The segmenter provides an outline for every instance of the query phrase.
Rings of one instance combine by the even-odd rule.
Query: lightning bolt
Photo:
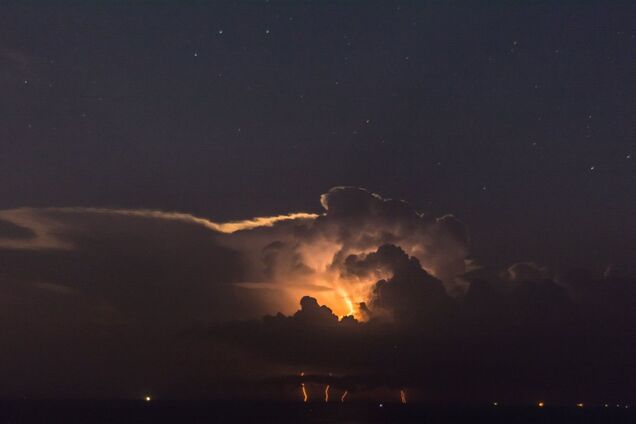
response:
[[[341,397],[341,403],[344,403],[345,399],[346,398],[348,394],[348,390],[345,390],[342,396]]]
[[[402,404],[407,404],[407,402],[406,393],[404,389],[401,389],[400,392],[400,399]]]
[[[355,314],[355,312],[353,304],[350,298],[349,297],[345,297],[345,302],[347,306],[349,315],[352,316],[356,315]]]
[[[305,403],[308,402],[308,394],[304,383],[301,383],[301,389],[303,397],[303,400]]]
[[[325,402],[327,403],[329,400],[329,392],[330,386],[331,385],[327,384],[325,390]]]
[[[301,382],[301,391],[303,396],[303,400],[305,403],[308,402],[308,395],[304,382]],[[304,376],[304,372],[301,372],[301,377]]]

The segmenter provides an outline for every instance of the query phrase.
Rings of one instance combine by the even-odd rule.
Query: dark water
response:
[[[376,403],[324,404],[229,402],[218,402],[122,401],[12,401],[0,403],[0,424],[18,423],[80,423],[85,424],[130,423],[281,423],[468,423],[636,423],[636,412],[632,409],[624,409],[595,407],[577,408],[508,408],[500,407],[478,408],[443,408],[412,404],[406,405],[386,404],[381,407]]]

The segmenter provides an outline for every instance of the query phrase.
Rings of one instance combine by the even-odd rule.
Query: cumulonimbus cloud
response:
[[[425,270],[448,285],[452,285],[456,278],[466,272],[465,263],[468,250],[468,239],[464,225],[450,214],[438,218],[418,211],[406,201],[388,199],[364,189],[355,187],[334,187],[319,198],[324,210],[322,214],[300,212],[221,223],[186,213],[143,209],[118,209],[83,207],[20,208],[0,211],[0,221],[14,226],[23,231],[0,231],[0,248],[24,250],[71,250],[76,248],[78,232],[84,231],[82,237],[95,237],[102,218],[115,217],[147,220],[157,222],[165,221],[196,226],[211,231],[220,244],[237,251],[245,258],[246,280],[235,282],[242,288],[276,290],[286,303],[285,311],[290,313],[303,295],[311,295],[332,307],[339,316],[356,314],[356,304],[369,300],[376,276],[356,276],[346,272],[344,261],[350,254],[364,257],[387,243],[397,245],[410,256],[417,258]],[[121,221],[119,233],[130,227]]]
[[[515,264],[504,274],[477,281],[467,270],[468,235],[462,222],[449,215],[437,217],[419,211],[406,202],[387,199],[358,187],[337,187],[322,196],[322,214],[300,213],[221,223],[184,213],[144,210],[89,208],[23,208],[0,211],[0,329],[7,347],[0,356],[0,373],[16,372],[11,395],[28,386],[46,385],[47,391],[65,381],[72,387],[65,392],[77,395],[83,377],[92,384],[98,377],[95,370],[104,369],[110,379],[128,387],[156,375],[156,361],[166,358],[163,366],[172,367],[175,381],[182,381],[182,374],[209,365],[213,378],[201,378],[205,388],[221,372],[230,377],[254,378],[256,372],[266,375],[293,372],[363,375],[383,370],[390,375],[371,379],[382,384],[392,380],[413,388],[421,384],[429,397],[432,387],[446,388],[450,397],[467,386],[489,398],[507,387],[507,369],[521,370],[517,377],[532,390],[547,387],[570,389],[568,376],[584,372],[600,357],[607,357],[606,363],[596,364],[597,378],[590,378],[590,392],[611,390],[617,379],[633,380],[633,364],[636,285],[633,280],[609,274],[601,280],[588,274],[565,275],[553,282],[543,267],[528,263]],[[168,357],[164,353],[182,333],[206,335]],[[82,364],[87,373],[69,374],[58,362],[61,357]],[[461,275],[468,286],[466,293],[452,293],[449,287]],[[43,372],[24,378],[25,363],[41,365]],[[447,377],[451,368],[462,384],[453,386]],[[250,357],[232,371],[237,353]],[[132,365],[120,369],[116,358],[130,358]],[[95,345],[111,355],[87,355]],[[41,375],[55,369],[61,371],[43,382]],[[121,340],[128,337],[131,341],[124,355]],[[138,379],[131,379],[130,369],[141,369]],[[283,313],[254,321],[243,321],[278,312]],[[194,354],[192,362],[182,360],[186,354]],[[152,343],[139,343],[140,334]],[[24,345],[25,333],[33,344]]]
[[[379,278],[391,278],[391,270],[381,269],[365,275],[348,272],[345,262],[352,254],[361,260],[377,251],[379,247],[386,245],[396,245],[405,256],[415,258],[425,271],[442,282],[447,290],[454,294],[457,278],[465,273],[469,239],[464,224],[451,215],[436,217],[428,213],[419,211],[405,201],[386,198],[362,188],[342,186],[333,188],[321,196],[320,202],[324,209],[324,213],[303,224],[281,227],[270,232],[257,231],[238,234],[226,240],[229,245],[244,252],[249,258],[248,262],[251,271],[250,288],[258,288],[259,281],[264,289],[275,285],[288,300],[285,312],[292,312],[299,299],[305,295],[313,296],[321,303],[329,306],[338,316],[355,315],[358,319],[364,316],[357,309],[358,304],[371,300],[373,287]]]

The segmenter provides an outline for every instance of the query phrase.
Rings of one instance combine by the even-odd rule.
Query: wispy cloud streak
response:
[[[48,214],[55,213],[89,214],[116,215],[166,220],[194,224],[216,232],[228,234],[263,227],[270,227],[279,222],[294,220],[311,220],[317,218],[318,214],[304,213],[295,213],[266,217],[256,217],[252,219],[219,223],[210,220],[185,213],[142,209],[119,209],[76,207],[52,207],[48,208],[20,208],[0,211],[0,220],[7,222],[28,230],[32,233],[31,237],[16,238],[0,237],[0,248],[19,249],[69,249],[73,246],[57,236],[63,231],[64,225],[50,218]]]

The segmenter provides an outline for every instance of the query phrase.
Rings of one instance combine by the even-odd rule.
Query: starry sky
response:
[[[315,197],[335,185],[358,185],[442,213],[453,213],[469,224],[478,254],[492,261],[534,259],[565,267],[587,262],[598,268],[625,259],[635,228],[631,218],[636,192],[634,111],[636,107],[634,8],[618,3],[564,3],[467,5],[460,2],[262,2],[118,3],[98,6],[64,2],[5,3],[1,19],[2,101],[0,197],[4,206],[99,206],[177,210],[224,220],[302,210],[320,210]]]
[[[127,283],[142,281],[140,291],[147,293],[149,275],[165,284],[150,301],[172,310],[194,311],[189,301],[173,297],[167,277],[196,281],[194,293],[207,293],[201,274],[229,283],[251,284],[233,253],[254,242],[249,238],[212,243],[190,227],[176,228],[194,216],[209,220],[202,224],[222,233],[216,223],[296,213],[322,214],[321,195],[338,186],[362,187],[387,199],[401,199],[436,218],[452,213],[466,233],[454,221],[441,224],[440,251],[460,261],[469,259],[493,275],[515,263],[534,263],[555,273],[584,268],[598,278],[611,266],[625,275],[634,274],[636,189],[636,6],[627,2],[401,2],[271,1],[239,2],[106,2],[95,4],[65,1],[4,2],[0,7],[0,259],[0,302],[19,297],[35,309],[44,302],[38,292],[83,293],[82,308],[101,311],[97,322],[120,322],[116,311],[134,310],[143,298],[127,292]],[[86,209],[43,210],[50,207],[169,211],[187,214],[167,224],[131,224],[122,212],[88,219]],[[274,313],[282,304],[251,299],[233,311],[218,310],[212,315],[236,318],[242,310]],[[155,269],[143,274],[156,257],[146,253],[161,243],[174,244],[158,255],[163,260],[195,264],[185,270]],[[53,337],[18,312],[10,317],[17,340],[25,332]],[[37,357],[29,344],[3,358],[17,365]],[[43,322],[53,315],[65,323],[68,304],[54,302],[53,311],[41,311]],[[440,278],[448,265],[421,259],[425,268]],[[123,336],[110,328],[104,337],[110,340],[139,340],[136,330]],[[343,202],[345,211],[358,200],[370,204],[364,191]],[[144,387],[141,377],[126,388],[136,397]],[[71,245],[82,246],[82,256],[64,256]],[[187,318],[189,325],[212,319],[205,314]],[[82,343],[82,353],[92,352],[93,335]],[[88,276],[108,288],[101,289],[82,283]],[[272,240],[290,235],[274,225]],[[17,281],[28,281],[34,291],[23,292]],[[126,239],[127,250],[106,249]],[[36,235],[34,244],[11,241]],[[30,392],[18,385],[10,393]],[[148,309],[147,320],[160,318]],[[60,327],[61,338],[73,338]]]

